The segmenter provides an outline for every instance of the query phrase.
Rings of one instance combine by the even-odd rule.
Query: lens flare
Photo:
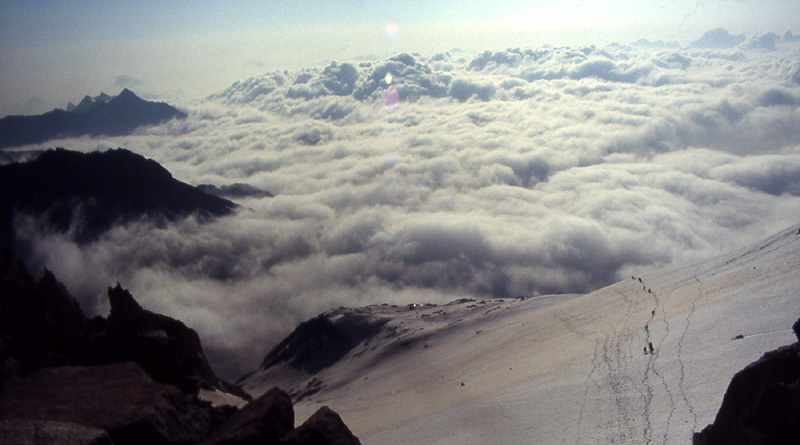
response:
[[[383,101],[385,106],[391,107],[396,106],[399,102],[399,93],[395,87],[391,85],[383,91]]]
[[[393,38],[397,36],[399,29],[398,25],[395,23],[388,23],[386,26],[386,30],[385,30],[388,37]]]

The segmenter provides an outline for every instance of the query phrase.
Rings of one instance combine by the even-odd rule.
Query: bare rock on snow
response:
[[[276,386],[257,399],[253,401],[231,416],[210,434],[203,445],[220,444],[234,445],[239,444],[277,444],[279,439],[291,431],[294,427],[295,416],[290,396]]]
[[[388,320],[361,314],[351,313],[340,314],[335,311],[314,317],[302,323],[287,337],[272,349],[265,358],[260,369],[266,369],[279,363],[286,362],[292,367],[313,374],[334,364],[352,349],[363,341],[377,334]]]
[[[719,411],[714,422],[693,436],[693,443],[700,444],[735,443],[750,444],[764,443],[785,444],[795,443],[800,434],[800,343],[795,343],[766,353],[758,360],[745,367],[734,376],[725,394]],[[800,320],[794,326],[796,332],[800,324]]]
[[[326,406],[322,406],[305,422],[280,440],[280,445],[313,445],[317,444],[340,445],[360,445],[360,441],[349,429],[338,414]]]

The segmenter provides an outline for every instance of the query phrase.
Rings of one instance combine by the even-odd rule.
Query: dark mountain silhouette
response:
[[[195,213],[203,217],[219,216],[231,213],[236,205],[231,201],[209,194],[173,178],[170,172],[154,161],[122,148],[105,152],[81,153],[62,149],[48,150],[32,162],[6,164],[0,167],[0,245],[8,245],[13,238],[13,221],[18,214],[43,215],[48,225],[58,231],[65,232],[72,229],[75,241],[84,242],[90,241],[114,225],[145,217],[161,220],[175,220]]]
[[[85,135],[127,135],[140,126],[154,125],[173,118],[184,119],[186,114],[165,103],[145,101],[129,90],[125,88],[117,97],[109,98],[106,94],[93,99],[87,96],[76,106],[68,106],[67,110],[55,109],[45,114],[32,116],[10,116],[0,119],[0,149],[28,144],[41,143],[51,139],[62,137],[75,137]]]
[[[90,110],[95,103],[99,102],[106,103],[110,101],[113,97],[101,92],[100,95],[93,98],[87,95],[85,96],[77,106],[70,102],[66,108],[66,111],[71,112],[85,113]]]

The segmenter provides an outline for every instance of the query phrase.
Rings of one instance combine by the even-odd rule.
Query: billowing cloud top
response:
[[[19,224],[34,264],[47,265],[93,308],[105,286],[120,279],[147,307],[178,317],[199,331],[221,374],[229,376],[254,367],[265,352],[300,321],[334,306],[377,303],[440,302],[460,297],[519,296],[557,292],[586,292],[631,274],[683,264],[736,248],[789,225],[800,215],[800,45],[788,37],[752,36],[730,48],[677,48],[670,44],[524,48],[479,53],[403,54],[375,62],[335,62],[324,68],[274,72],[239,82],[192,108],[190,117],[124,137],[57,141],[57,145],[84,150],[123,146],[159,161],[183,182],[220,184],[246,183],[276,194],[271,198],[243,198],[238,214],[204,225],[192,220],[166,227],[144,222],[120,227],[83,249],[62,238]]]

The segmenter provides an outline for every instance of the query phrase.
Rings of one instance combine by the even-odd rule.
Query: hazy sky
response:
[[[574,1],[412,1],[240,1],[232,2],[192,1],[32,1],[6,0],[0,3],[0,80],[0,115],[39,113],[102,91],[112,94],[127,86],[141,95],[179,102],[202,97],[225,88],[235,81],[275,69],[317,66],[329,61],[371,56],[381,57],[402,51],[429,54],[458,48],[472,52],[518,46],[625,43],[641,38],[671,40],[685,44],[700,37],[705,31],[722,26],[733,34],[741,33],[798,31],[796,18],[800,16],[800,3],[794,0],[666,1],[632,0]]]

